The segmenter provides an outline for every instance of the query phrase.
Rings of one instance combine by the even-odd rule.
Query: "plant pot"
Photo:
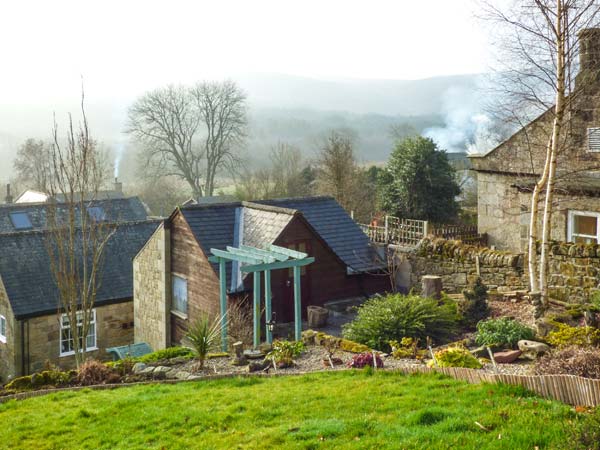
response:
[[[324,327],[327,323],[329,312],[327,309],[319,306],[311,306],[313,305],[307,307],[308,325],[309,328],[317,328]]]

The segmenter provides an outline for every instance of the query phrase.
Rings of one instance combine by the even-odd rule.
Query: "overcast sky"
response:
[[[443,75],[484,72],[488,64],[485,35],[474,15],[475,3],[470,0],[314,0],[292,1],[288,0],[138,1],[127,0],[77,1],[16,1],[2,0],[0,4],[0,39],[2,43],[0,81],[0,102],[23,105],[78,98],[80,77],[84,77],[87,95],[93,98],[135,96],[147,89],[169,82],[185,82],[211,78],[234,77],[238,74],[259,73],[277,73],[328,79],[353,78],[417,79]]]

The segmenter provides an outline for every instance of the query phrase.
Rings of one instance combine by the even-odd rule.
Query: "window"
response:
[[[61,317],[61,323],[60,356],[65,356],[74,354],[74,339],[71,331],[69,318],[65,313]],[[91,316],[86,339],[86,351],[96,350],[96,310],[91,310]],[[82,332],[83,323],[83,311],[77,312],[78,331],[79,336]],[[83,337],[80,337],[80,348],[83,348]]]
[[[89,217],[93,220],[97,222],[101,222],[106,220],[106,216],[105,212],[103,208],[99,206],[92,206],[87,208],[87,210]]]
[[[173,275],[172,280],[173,299],[172,306],[172,310],[179,313],[183,314],[187,316],[188,310],[187,284],[187,280],[179,276]]]
[[[593,152],[600,152],[600,127],[593,128],[587,128],[588,140],[588,151]]]
[[[7,342],[6,333],[6,319],[4,316],[0,315],[0,342],[5,343]]]
[[[598,224],[600,213],[576,211],[569,211],[568,220],[568,241],[576,243],[596,243],[600,242],[600,238],[599,234],[600,228]]]
[[[10,216],[12,223],[15,229],[20,230],[25,230],[33,228],[29,217],[26,212],[11,212]]]

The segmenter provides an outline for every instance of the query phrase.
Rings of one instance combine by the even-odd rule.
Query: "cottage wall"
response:
[[[42,370],[47,360],[63,369],[75,368],[75,356],[60,356],[60,325],[58,315],[54,314],[34,318],[25,319],[23,324],[25,340],[24,344],[25,352],[24,365],[26,374]],[[133,343],[133,301],[128,301],[105,306],[96,307],[96,326],[97,350],[87,352],[85,356],[104,360],[112,358],[106,352],[107,347],[127,345]],[[16,375],[22,375],[20,359],[16,368]],[[21,322],[17,322],[16,326],[21,327]],[[21,346],[20,340],[14,345]]]
[[[17,366],[20,354],[18,344],[20,341],[20,331],[15,320],[4,285],[0,279],[0,314],[6,318],[6,343],[0,342],[0,382],[5,381],[15,376],[17,370]]]
[[[219,315],[219,279],[208,259],[200,247],[182,214],[177,214],[172,218],[171,229],[171,273],[179,276],[187,280],[188,298],[188,313],[186,317],[173,312],[170,313],[171,337],[171,343],[180,343],[184,336],[189,323],[193,323],[203,312],[213,316]]]
[[[166,229],[163,222],[135,258],[133,262],[134,286],[134,336],[135,342],[146,342],[154,351],[166,348],[170,344],[170,297],[171,293],[170,284],[170,231]]]

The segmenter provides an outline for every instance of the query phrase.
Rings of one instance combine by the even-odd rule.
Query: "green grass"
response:
[[[179,449],[292,448],[463,449],[499,449],[568,448],[566,426],[576,415],[568,406],[536,397],[519,388],[494,385],[471,385],[438,375],[404,375],[388,372],[380,372],[370,375],[362,371],[325,373],[283,378],[241,378],[183,383],[175,385],[149,385],[98,391],[63,392],[21,401],[11,401],[0,406],[0,448],[51,449],[75,448],[80,449]],[[475,420],[484,426],[489,432],[477,426]]]

